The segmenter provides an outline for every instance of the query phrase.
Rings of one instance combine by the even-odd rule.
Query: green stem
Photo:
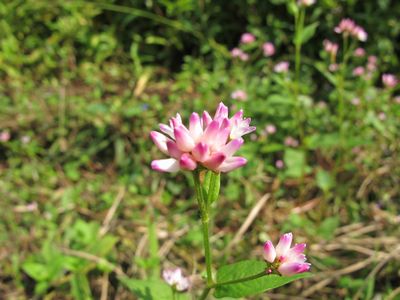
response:
[[[223,282],[219,282],[215,283],[209,287],[212,288],[219,287],[219,286],[231,284],[239,283],[256,279],[268,275],[265,270],[260,273],[247,277],[237,279]]]
[[[201,184],[200,179],[200,172],[197,170],[193,172],[194,180],[197,198],[200,210],[202,226],[203,237],[203,241],[205,256],[206,265],[207,281],[207,286],[213,284],[211,261],[211,254],[209,238],[209,209],[208,200],[205,196],[204,189]]]

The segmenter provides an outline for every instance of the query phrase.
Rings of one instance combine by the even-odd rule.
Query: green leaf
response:
[[[311,273],[303,273],[291,277],[287,277],[276,275],[268,275],[252,280],[239,283],[235,283],[217,286],[213,295],[217,298],[229,297],[236,298],[244,297],[259,294],[271,289],[279,287],[295,280],[311,276]],[[248,260],[221,267],[217,273],[217,283],[230,281],[255,275],[265,271],[267,264],[263,261]]]
[[[317,172],[316,176],[316,180],[318,187],[322,189],[324,192],[328,192],[331,188],[333,188],[335,184],[335,180],[333,176],[328,172],[322,169],[319,169]]]
[[[34,262],[27,262],[23,264],[22,269],[31,277],[37,281],[43,281],[49,278],[49,271],[46,265]]]
[[[284,161],[287,168],[286,173],[287,176],[295,178],[299,178],[300,177],[305,173],[309,172],[309,168],[306,164],[305,157],[305,152],[300,150],[292,149],[286,149],[284,155]]]
[[[74,297],[74,299],[79,300],[88,300],[92,299],[92,297],[89,282],[86,275],[82,273],[78,272],[80,273],[76,273],[72,276],[71,285],[71,292]]]
[[[329,217],[324,220],[320,225],[318,228],[317,233],[317,234],[326,240],[330,240],[334,237],[334,233],[337,228],[339,227],[340,223],[340,221],[338,217],[334,216],[335,217]]]
[[[134,293],[139,299],[148,300],[169,300],[173,299],[172,291],[171,287],[164,282],[160,280],[140,280],[132,279],[125,277],[119,277],[120,282]],[[188,294],[182,293],[177,293],[175,299],[179,300],[183,300],[190,299]]]
[[[297,38],[297,43],[304,44],[314,36],[317,28],[319,24],[318,22],[315,22],[303,28],[303,29],[300,33]]]

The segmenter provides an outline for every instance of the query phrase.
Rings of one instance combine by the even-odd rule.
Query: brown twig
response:
[[[119,189],[118,193],[114,200],[114,201],[105,218],[103,222],[103,224],[99,231],[99,236],[104,236],[108,231],[113,217],[125,194],[126,190],[125,186],[121,186]]]

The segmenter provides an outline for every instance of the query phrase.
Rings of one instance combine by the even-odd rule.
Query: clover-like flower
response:
[[[267,272],[270,273],[275,271],[284,276],[290,276],[308,271],[312,265],[310,263],[306,263],[306,257],[303,252],[307,244],[297,244],[291,248],[292,238],[293,238],[292,233],[287,233],[282,235],[279,242],[275,248],[271,241],[267,241],[264,245],[264,252],[263,254],[264,258],[270,265]]]
[[[160,129],[163,133],[153,131],[149,134],[157,147],[164,153],[170,156],[171,158],[152,161],[151,165],[152,169],[162,172],[175,172],[181,169],[193,171],[200,166],[218,172],[229,172],[246,164],[247,160],[243,157],[233,156],[243,143],[242,136],[255,130],[255,126],[250,126],[251,118],[243,118],[243,111],[241,110],[236,113],[230,118],[228,116],[228,108],[221,102],[218,107],[213,119],[208,112],[204,111],[201,118],[195,111],[191,116],[188,129],[182,122],[181,116],[178,114],[174,117],[170,119],[169,125],[164,124],[160,124]]]
[[[175,269],[167,269],[163,271],[162,276],[166,283],[171,286],[178,291],[184,291],[190,288],[190,282],[188,278],[183,276],[182,271],[179,267]]]

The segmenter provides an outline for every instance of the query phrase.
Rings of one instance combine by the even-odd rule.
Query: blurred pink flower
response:
[[[298,140],[297,140],[290,136],[288,136],[287,138],[286,136],[284,143],[286,146],[293,147],[297,147],[299,144]]]
[[[363,75],[365,71],[364,67],[360,66],[359,66],[355,68],[354,68],[352,72],[353,75],[355,76],[359,76]]]
[[[384,112],[380,112],[378,115],[378,119],[382,121],[386,119],[386,114]]]
[[[357,98],[353,98],[351,101],[351,102],[354,106],[358,106],[361,102],[359,98],[355,97]]]
[[[248,97],[246,92],[242,90],[235,90],[235,91],[231,93],[231,98],[237,100],[243,101],[247,100]]]
[[[368,62],[374,64],[378,63],[377,62],[377,57],[373,55],[369,55],[371,56],[368,56]]]
[[[398,104],[400,104],[400,96],[395,96],[394,99],[394,101]]]
[[[358,57],[362,57],[365,56],[366,53],[364,49],[360,47],[356,48],[354,52],[354,56]]]
[[[284,162],[281,160],[277,160],[275,163],[276,168],[281,169],[284,167]]]
[[[249,44],[255,42],[256,39],[254,35],[250,33],[243,33],[241,37],[240,42],[243,44]]]
[[[190,283],[188,278],[183,276],[182,271],[179,267],[175,269],[167,269],[163,271],[162,276],[166,283],[171,286],[178,291],[184,291],[188,289],[189,289]]]
[[[362,27],[357,25],[353,20],[346,18],[340,21],[339,25],[334,28],[334,31],[339,34],[343,34],[347,36],[350,35],[356,38],[361,41],[366,41],[368,36],[366,32]]]
[[[278,73],[284,73],[288,72],[289,68],[289,62],[285,61],[284,61],[277,63],[274,67],[274,71]]]
[[[292,240],[293,238],[292,233],[286,233],[280,237],[279,242],[275,248],[271,241],[267,241],[264,245],[264,250],[263,254],[264,258],[270,265],[266,273],[270,273],[274,271],[284,276],[290,276],[301,273],[309,271],[311,264],[306,262],[306,257],[304,253],[303,253],[307,244],[295,244],[291,249]]]
[[[323,42],[324,50],[332,56],[333,58],[336,57],[336,56],[339,46],[337,43],[334,43],[330,41],[325,39]]]
[[[328,68],[329,70],[329,71],[333,72],[337,71],[339,67],[338,64],[334,63],[332,64],[330,64]]]
[[[242,49],[237,48],[233,48],[231,51],[231,56],[234,58],[238,58],[243,61],[247,61],[249,59],[249,55],[241,50]]]
[[[272,124],[268,124],[265,128],[265,132],[268,134],[272,134],[276,133],[276,126]]]
[[[21,138],[21,142],[24,144],[26,144],[30,142],[31,138],[30,136],[22,136]]]
[[[315,4],[316,1],[314,0],[298,0],[298,5],[307,6],[307,7],[312,5]]]
[[[325,109],[327,106],[326,102],[322,101],[320,101],[317,103],[317,107],[322,108],[320,109]]]
[[[263,50],[264,56],[269,57],[275,54],[275,48],[274,44],[270,42],[265,42],[267,43],[264,43],[262,47],[263,47]]]
[[[228,109],[221,101],[213,118],[205,110],[201,118],[195,111],[190,117],[189,128],[184,125],[179,114],[175,117],[170,119],[169,126],[165,124],[160,124],[160,129],[162,133],[153,131],[149,134],[153,141],[160,150],[171,158],[152,161],[151,166],[153,170],[164,172],[175,172],[181,169],[186,170],[194,170],[200,165],[216,172],[229,172],[246,164],[246,158],[235,156],[232,155],[242,146],[243,142],[242,136],[255,130],[255,126],[250,126],[251,118],[243,118],[243,112],[241,109],[230,118],[228,118]]]
[[[385,87],[391,88],[395,87],[398,83],[398,81],[395,75],[391,74],[383,74],[382,77],[382,81]]]
[[[0,142],[6,142],[10,140],[11,136],[9,131],[5,130],[4,130],[0,132]]]

